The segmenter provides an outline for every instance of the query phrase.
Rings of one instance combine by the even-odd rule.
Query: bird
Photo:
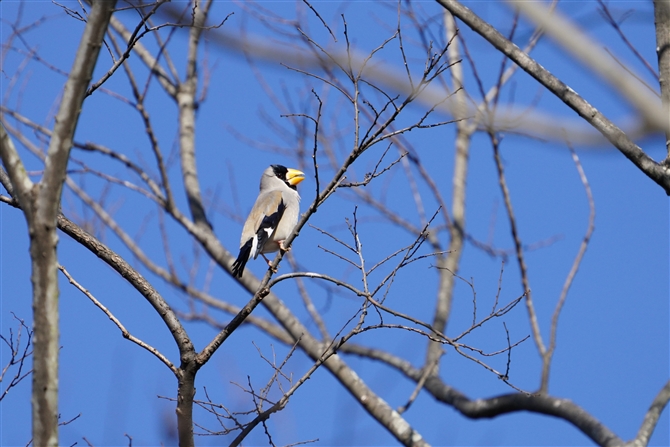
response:
[[[283,245],[283,241],[290,236],[298,222],[300,197],[297,191],[297,185],[305,179],[304,173],[296,169],[287,168],[277,163],[266,168],[261,177],[259,194],[242,229],[239,254],[232,266],[232,273],[234,277],[241,278],[246,264],[251,258],[256,259],[259,254],[270,264],[271,263],[263,254],[275,252],[279,250],[286,251]]]

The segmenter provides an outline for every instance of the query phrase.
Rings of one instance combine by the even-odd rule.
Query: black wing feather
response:
[[[254,256],[254,260],[262,250],[263,246],[274,232],[285,211],[286,207],[282,199],[279,204],[276,212],[270,215],[264,217],[256,234],[258,249]],[[253,245],[253,240],[249,239],[241,248],[238,256],[232,266],[232,273],[234,277],[241,278],[246,264],[250,258]]]
[[[260,252],[261,253],[263,247],[267,241],[277,228],[278,224],[282,217],[286,208],[286,207],[282,198],[275,213],[265,216],[262,221],[256,234],[258,242],[257,246],[258,248],[257,252],[254,257],[254,260]]]

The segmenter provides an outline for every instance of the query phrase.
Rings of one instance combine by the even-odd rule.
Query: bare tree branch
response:
[[[443,88],[429,85],[414,90],[407,81],[406,73],[400,74],[393,68],[384,64],[366,65],[365,58],[352,50],[350,53],[327,52],[325,56],[296,49],[289,50],[269,44],[264,39],[248,37],[242,38],[235,35],[220,32],[211,34],[210,38],[218,44],[235,51],[259,59],[277,61],[287,66],[300,67],[301,72],[306,73],[310,69],[329,69],[333,67],[350,67],[355,72],[365,66],[365,75],[393,91],[416,95],[413,99],[431,107],[435,106],[436,98],[444,98],[449,95]],[[615,147],[630,154],[631,160],[638,159],[638,163],[651,170],[652,179],[662,177],[657,169],[652,169],[654,160],[640,155],[641,150],[628,139],[625,134],[641,137],[649,133],[650,129],[646,128],[638,123],[624,131],[613,125],[598,112],[588,123],[597,123],[596,128],[602,136],[585,129],[581,121],[546,115],[539,111],[534,111],[530,116],[527,112],[527,107],[498,107],[494,116],[486,115],[478,120],[485,124],[484,129],[491,127],[501,130],[515,130],[542,137],[563,140],[564,129],[570,128],[573,141],[586,144],[603,145],[602,135],[611,142],[616,141]],[[482,112],[468,108],[464,116],[453,100],[444,100],[437,108],[458,120]],[[573,93],[561,94],[580,105],[590,115],[595,109]],[[158,11],[175,20],[179,20],[180,13],[169,6],[165,6]],[[564,85],[554,78],[554,85]],[[452,11],[456,17],[460,17]]]
[[[670,381],[668,381],[662,388],[654,399],[649,409],[645,415],[641,426],[635,439],[625,445],[632,447],[646,447],[657,424],[663,411],[667,406],[670,399]]]
[[[663,188],[666,194],[670,195],[670,170],[662,166],[649,157],[645,152],[630,139],[628,135],[572,89],[549,72],[491,26],[458,1],[452,0],[438,0],[439,3],[512,60],[571,108],[609,140],[616,148],[632,162],[646,175]]]
[[[598,45],[576,26],[556,10],[552,11],[537,3],[517,2],[512,6],[517,8],[530,19],[543,28],[550,37],[582,62],[587,67],[609,83],[639,111],[648,126],[663,130],[670,131],[667,120],[663,119],[656,96],[643,87],[638,80],[642,77],[634,73],[631,68],[623,71],[617,62]]]
[[[59,265],[59,269],[73,286],[82,292],[97,307],[117,326],[122,333],[123,337],[127,339],[150,352],[155,356],[176,374],[177,374],[177,369],[160,351],[131,334],[119,320],[98,300],[94,297],[92,293],[75,280],[67,270],[61,265]]]
[[[56,221],[59,211],[61,194],[73,138],[82,105],[116,0],[101,0],[94,3],[87,21],[72,68],[67,80],[47,153],[43,177],[37,186],[32,184],[3,126],[0,132],[0,156],[12,182],[26,219],[31,237],[31,249],[34,321],[35,331],[34,336],[33,413],[33,439],[36,446],[58,446],[58,371],[59,329],[57,263],[56,247],[57,243]]]
[[[205,225],[211,228],[211,225],[207,219],[202,202],[195,155],[195,116],[198,73],[196,68],[197,64],[199,42],[203,31],[204,22],[213,1],[205,1],[203,6],[200,1],[195,1],[193,7],[193,22],[189,32],[186,80],[178,85],[175,98],[179,108],[179,128],[181,164],[183,181],[187,196],[189,208],[195,225]]]
[[[659,74],[659,84],[661,92],[662,110],[661,117],[665,117],[664,124],[666,127],[666,150],[667,156],[665,160],[665,165],[670,164],[670,1],[666,0],[654,0],[654,18],[656,34],[656,48],[658,60]]]
[[[33,331],[27,326],[23,320],[14,315],[14,319],[18,321],[19,325],[15,335],[11,328],[9,330],[9,336],[8,338],[0,334],[0,338],[10,350],[10,359],[0,372],[0,383],[5,382],[6,376],[10,369],[16,366],[16,369],[8,383],[5,387],[0,396],[0,402],[7,396],[11,389],[15,387],[33,372],[32,368],[24,373],[24,366],[29,357],[32,355],[32,343]],[[23,348],[21,346],[22,334],[25,333],[27,339]]]
[[[448,227],[450,239],[446,258],[441,256],[437,258],[437,265],[439,273],[439,280],[435,311],[432,326],[439,332],[444,333],[450,315],[455,284],[455,274],[458,272],[462,255],[464,241],[466,184],[470,144],[470,139],[474,130],[467,121],[460,121],[456,123],[457,129],[455,148],[454,174],[452,178],[452,201],[451,220]],[[462,67],[458,64],[453,64],[451,73],[452,77],[452,86],[458,111],[465,112],[466,102]],[[448,48],[448,55],[451,62],[459,60],[461,56],[456,40],[457,32],[455,21],[449,13],[444,15],[447,42],[451,42]],[[442,346],[431,342],[428,347],[424,368],[430,368],[432,364],[436,375],[439,371],[439,359],[442,355]]]
[[[582,166],[576,153],[572,147],[570,147],[572,157],[585,190],[589,207],[589,217],[587,229],[570,271],[565,281],[552,318],[548,349],[543,357],[543,366],[541,382],[541,389],[547,391],[549,384],[549,373],[551,362],[556,346],[556,337],[558,326],[558,320],[569,290],[577,273],[587,249],[592,235],[595,228],[595,205],[590,185]]]
[[[521,240],[508,186],[502,162],[499,151],[499,141],[495,135],[490,134],[491,142],[493,146],[495,162],[498,176],[498,180],[503,197],[508,216],[512,239],[514,243],[516,259],[519,265],[522,289],[526,297],[525,301],[534,340],[539,354],[544,358],[546,351],[546,347],[543,341],[533,300],[528,275],[528,270],[523,250],[523,245]],[[546,389],[542,389],[543,382],[541,382],[541,391],[546,391]]]
[[[569,400],[543,395],[511,394],[503,395],[488,399],[481,399],[471,400],[463,394],[443,383],[436,377],[431,377],[426,382],[426,388],[434,398],[453,407],[467,417],[475,419],[488,418],[519,411],[526,411],[558,417],[572,424],[594,441],[598,445],[604,447],[622,446],[623,441],[605,426],[583,409]]]
[[[527,27],[515,9],[496,31],[457,1],[381,3],[392,19],[376,23],[384,34],[364,39],[342,13],[331,24],[319,5],[297,1],[295,19],[252,1],[237,6],[265,27],[256,35],[205,26],[219,11],[211,0],[194,0],[179,5],[161,0],[152,4],[134,3],[111,20],[106,42],[112,62],[88,91],[107,94],[132,113],[124,124],[145,134],[130,144],[115,142],[74,142],[73,134],[52,132],[22,104],[21,82],[33,63],[58,78],[66,73],[22,36],[19,18],[12,26],[12,48],[3,45],[2,62],[9,51],[24,60],[12,78],[1,112],[0,142],[4,169],[0,169],[0,181],[7,190],[0,202],[22,210],[31,224],[48,173],[58,168],[69,188],[64,199],[79,227],[56,208],[52,229],[58,227],[112,268],[153,306],[180,351],[176,362],[128,332],[107,307],[62,269],[67,278],[112,320],[125,337],[155,355],[176,377],[176,433],[182,446],[195,446],[194,435],[221,436],[237,445],[255,430],[272,446],[279,439],[268,419],[286,406],[296,391],[324,367],[376,424],[403,445],[428,445],[404,413],[420,405],[422,391],[464,416],[477,419],[524,412],[551,416],[567,422],[601,446],[624,445],[615,432],[571,400],[549,395],[550,367],[558,342],[559,318],[593,231],[593,199],[579,160],[573,154],[591,209],[589,224],[553,312],[546,347],[540,327],[544,306],[536,312],[528,272],[537,260],[526,253],[555,241],[525,244],[523,214],[512,207],[513,178],[507,178],[499,142],[503,132],[564,140],[567,127],[572,141],[604,142],[604,135],[670,194],[670,161],[657,163],[632,141],[667,128],[656,102],[634,95],[641,86],[627,75],[602,74],[625,88],[618,97],[635,105],[646,118],[628,128],[616,126],[527,55],[545,32],[544,25]],[[275,274],[286,253],[280,251],[260,279],[248,271],[241,279],[231,278],[230,230],[241,222],[233,176],[231,206],[220,179],[196,154],[196,138],[206,143],[209,126],[197,125],[208,95],[210,44],[245,56],[250,65],[262,59],[289,70],[296,83],[265,74],[263,66],[251,66],[276,111],[261,110],[261,120],[277,138],[239,127],[232,132],[245,144],[291,161],[315,179],[314,197],[284,246],[289,247],[307,224],[329,238],[326,244],[301,244],[299,252],[290,252],[284,274]],[[205,399],[195,400],[195,378],[223,344],[240,342],[230,335],[243,326],[286,345],[284,362],[259,354],[273,368],[266,386],[256,386],[256,375],[238,385],[246,401],[214,403],[205,387]],[[515,392],[467,397],[440,368],[444,353],[450,350],[489,373],[489,385],[512,388]],[[355,355],[401,373],[407,394],[400,403],[387,400],[388,390],[358,370],[359,358],[349,363],[345,355]],[[519,346],[533,336],[542,364],[539,393],[531,394],[517,386]],[[647,445],[670,396],[670,381],[653,401],[631,446]],[[503,301],[502,267],[498,278],[497,257],[504,261],[515,255],[522,291]],[[561,120],[536,108],[540,95],[548,89],[582,116]],[[533,74],[542,84],[529,104],[514,104],[518,66]],[[467,208],[498,180],[501,192],[492,191],[489,239],[475,237],[487,206]],[[482,130],[490,138],[494,159],[470,167],[471,145]],[[82,149],[67,170],[54,164],[44,149],[60,140],[59,147]],[[186,321],[201,322],[216,330],[197,352],[185,328]],[[469,30],[458,30],[459,19],[492,42],[499,52],[482,58]],[[493,268],[495,277],[482,280],[470,261],[467,240]],[[461,278],[472,288],[472,304],[452,305]],[[298,352],[311,359],[296,383],[289,359]],[[411,353],[389,346],[382,330],[412,342]],[[497,208],[501,195],[512,231],[500,236]],[[230,220],[219,239],[208,222],[216,212]],[[658,34],[665,31],[667,2],[655,1]],[[620,72],[628,67],[598,48],[598,57]],[[206,428],[197,418],[203,408],[222,428]],[[530,328],[512,310],[524,299]],[[92,20],[82,3],[82,12],[64,9],[79,21]],[[170,129],[161,117],[176,115],[178,121]],[[168,284],[168,294],[160,294],[154,280]],[[315,262],[321,248],[332,262]],[[491,287],[489,291],[475,290],[475,279]],[[114,77],[114,91],[98,87]],[[20,159],[21,150],[36,157],[36,162]],[[417,306],[408,297],[436,302]],[[426,354],[414,365],[422,345],[427,344]],[[117,236],[105,246],[104,232]],[[184,189],[186,201],[172,195]],[[443,130],[455,137],[450,146]],[[353,220],[343,217],[355,207]],[[76,114],[62,115],[76,123]],[[98,227],[100,240],[90,235]],[[501,91],[512,99],[505,104]]]

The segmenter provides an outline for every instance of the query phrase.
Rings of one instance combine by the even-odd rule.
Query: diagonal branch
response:
[[[534,339],[538,352],[543,359],[547,350],[543,340],[538,321],[537,314],[535,310],[532,292],[529,281],[528,274],[528,270],[524,255],[522,242],[519,234],[517,221],[515,215],[510,193],[505,176],[504,169],[499,150],[499,139],[494,135],[490,133],[491,142],[493,147],[494,159],[498,176],[498,180],[507,212],[511,234],[515,247],[516,258],[518,263],[521,277],[522,289],[526,297],[525,301]]]
[[[661,414],[668,404],[670,400],[670,381],[668,381],[659,392],[653,401],[648,411],[645,415],[643,422],[639,430],[636,438],[630,444],[634,447],[643,446],[647,446],[653,432],[660,418]]]
[[[30,207],[31,199],[30,193],[33,188],[34,184],[26,174],[24,165],[20,158],[13,142],[6,130],[4,123],[0,123],[0,155],[4,166],[7,171],[7,178],[3,180],[3,184],[8,191],[22,206],[25,210],[26,218],[31,220],[32,216],[32,208]],[[6,180],[12,181],[8,184]]]
[[[665,117],[666,133],[665,132],[667,157],[665,161],[667,166],[670,161],[670,2],[666,0],[654,0],[654,14],[656,34],[657,52],[659,72],[659,83],[661,91],[661,98],[663,110],[661,117]]]
[[[94,1],[74,63],[64,89],[63,96],[56,118],[56,122],[49,145],[42,182],[46,187],[40,189],[38,197],[38,206],[46,212],[44,216],[45,221],[54,222],[58,211],[58,206],[52,204],[59,204],[70,151],[82,104],[96,64],[101,46],[116,2],[108,0]]]
[[[583,63],[586,67],[608,82],[631,104],[636,108],[648,125],[655,128],[669,130],[667,120],[664,119],[658,103],[657,96],[653,95],[647,88],[641,88],[640,77],[629,68],[622,70],[619,64],[598,44],[592,41],[584,32],[556,10],[552,11],[536,2],[515,2],[512,6],[518,9],[539,26],[555,41]]]
[[[113,315],[110,310],[98,300],[95,297],[92,293],[75,280],[69,272],[61,265],[59,265],[59,269],[73,286],[82,292],[97,307],[117,326],[122,333],[123,337],[127,339],[150,352],[168,367],[173,373],[177,374],[176,367],[159,351],[157,349],[131,334],[120,321],[120,320]]]
[[[552,93],[577,113],[587,122],[596,129],[645,174],[665,190],[666,194],[670,195],[670,170],[655,161],[630,139],[627,134],[572,89],[552,74],[501,34],[497,30],[459,2],[454,0],[436,0],[445,8],[488,41],[497,49],[511,59]]]
[[[160,316],[172,334],[179,349],[181,360],[195,351],[188,335],[173,311],[165,300],[143,276],[114,251],[61,214],[58,218],[58,228],[90,251],[115,270],[139,292],[154,308]]]

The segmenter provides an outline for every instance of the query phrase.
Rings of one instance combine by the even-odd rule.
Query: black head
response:
[[[281,180],[285,182],[287,181],[286,174],[287,176],[288,170],[286,167],[281,165],[276,164],[271,166],[275,175]]]
[[[304,173],[296,169],[291,169],[286,167],[282,165],[272,165],[266,171],[272,170],[272,174],[278,179],[284,182],[285,185],[294,190],[297,191],[296,186],[300,183],[305,179]]]

